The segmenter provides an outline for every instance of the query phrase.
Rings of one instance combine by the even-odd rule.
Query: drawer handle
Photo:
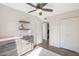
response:
[[[8,44],[12,44],[16,42],[9,42],[11,43],[6,43]]]

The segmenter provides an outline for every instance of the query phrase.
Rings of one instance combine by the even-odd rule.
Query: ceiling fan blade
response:
[[[30,13],[35,11],[37,10],[33,10],[31,11],[27,12]]]
[[[54,10],[52,9],[48,9],[44,8],[41,10],[51,12]]]
[[[47,5],[49,3],[42,3],[40,4],[41,8]]]
[[[37,7],[40,7],[41,4],[39,3],[38,2]]]
[[[36,6],[30,3],[26,3],[29,5],[36,8]]]

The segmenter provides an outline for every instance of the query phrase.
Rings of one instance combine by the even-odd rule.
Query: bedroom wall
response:
[[[41,23],[40,18],[30,15],[20,11],[16,10],[12,8],[10,8],[1,4],[0,5],[0,37],[5,36],[19,35],[28,35],[28,31],[22,31],[18,30],[19,23],[18,22],[19,20],[23,20],[31,22],[30,23],[30,28],[32,31],[33,36],[34,34],[34,40],[35,42],[33,43],[37,44],[42,42],[42,32],[41,28],[42,24],[41,26],[42,21]],[[40,29],[39,30],[39,28],[40,28]]]
[[[78,27],[79,23],[79,10],[75,10],[61,14],[56,15],[48,17],[49,27],[50,25],[49,29],[50,27],[50,34],[49,45],[53,46],[60,47],[72,50],[78,52],[79,52],[79,43],[78,45],[79,41],[79,30],[78,32],[79,28],[79,25]]]

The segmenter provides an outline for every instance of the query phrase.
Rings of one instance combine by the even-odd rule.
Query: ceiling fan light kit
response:
[[[52,12],[53,10],[54,9],[42,8],[44,7],[48,4],[46,3],[38,3],[36,6],[30,3],[25,3],[35,8],[36,10],[29,11],[28,13],[34,12],[35,11],[40,15],[42,15],[42,11]]]
[[[42,12],[40,12],[39,14],[41,17],[42,13]]]
[[[36,12],[40,15],[42,15],[42,10],[41,9],[37,9]]]

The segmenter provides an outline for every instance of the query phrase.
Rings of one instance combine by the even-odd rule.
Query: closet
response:
[[[79,17],[77,16],[73,17],[75,16],[71,17],[65,18],[61,20],[61,41],[60,39],[61,43],[60,43],[62,48],[64,48],[74,51],[79,52]]]

